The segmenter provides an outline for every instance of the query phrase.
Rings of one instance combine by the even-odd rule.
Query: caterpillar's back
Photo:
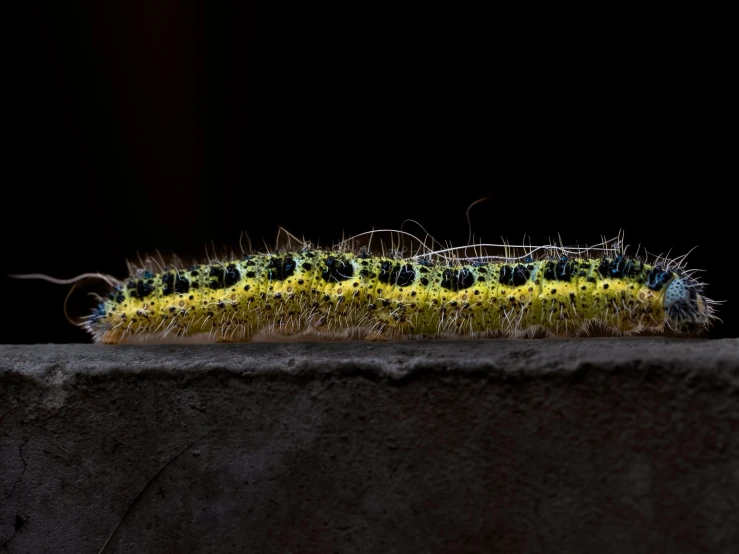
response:
[[[335,248],[288,247],[272,253],[257,253],[186,267],[175,265],[165,269],[149,260],[123,282],[119,283],[81,324],[100,343],[120,343],[132,339],[147,340],[186,337],[224,342],[251,340],[255,335],[298,336],[387,340],[409,337],[487,337],[574,336],[588,334],[595,326],[610,334],[672,331],[679,334],[695,334],[707,328],[715,318],[713,302],[704,296],[702,285],[684,265],[684,260],[648,259],[627,256],[619,239],[590,248],[540,247],[507,247],[504,256],[482,254],[482,246],[431,250],[422,246],[417,254],[405,257],[396,251],[375,253],[366,248],[350,248],[347,241]],[[474,248],[475,256],[462,255]]]

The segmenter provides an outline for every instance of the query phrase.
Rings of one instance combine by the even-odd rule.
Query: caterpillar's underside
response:
[[[294,248],[183,268],[179,267],[156,271],[151,262],[116,287],[82,324],[98,342],[118,343],[137,338],[144,340],[191,336],[223,342],[248,341],[257,334],[283,336],[310,334],[315,336],[383,340],[411,337],[575,336],[589,333],[595,325],[609,334],[630,334],[642,331],[692,333],[705,329],[714,317],[712,302],[703,296],[700,283],[678,261],[656,260],[652,263],[624,255],[619,243],[606,248],[572,249],[550,246],[519,257],[452,257],[441,251],[405,258],[398,255],[373,255],[367,250]]]

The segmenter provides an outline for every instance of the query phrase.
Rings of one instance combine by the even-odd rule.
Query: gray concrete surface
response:
[[[739,339],[712,340],[626,339],[449,341],[389,343],[322,343],[106,347],[101,345],[0,346],[0,552],[44,553],[130,552],[440,552],[612,552],[645,553],[732,552],[739,543]]]

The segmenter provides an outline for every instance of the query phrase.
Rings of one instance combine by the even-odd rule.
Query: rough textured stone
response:
[[[739,340],[639,339],[445,341],[389,343],[321,343],[107,347],[99,345],[0,346],[0,552],[98,553],[113,532],[104,552],[630,552],[732,552],[739,543]]]

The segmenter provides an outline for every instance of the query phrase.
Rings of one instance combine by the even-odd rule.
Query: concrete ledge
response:
[[[320,343],[160,346],[45,345],[0,347],[0,552],[64,553],[123,552],[644,552],[731,552],[739,542],[739,339],[710,340],[633,339],[424,341],[393,343]]]

